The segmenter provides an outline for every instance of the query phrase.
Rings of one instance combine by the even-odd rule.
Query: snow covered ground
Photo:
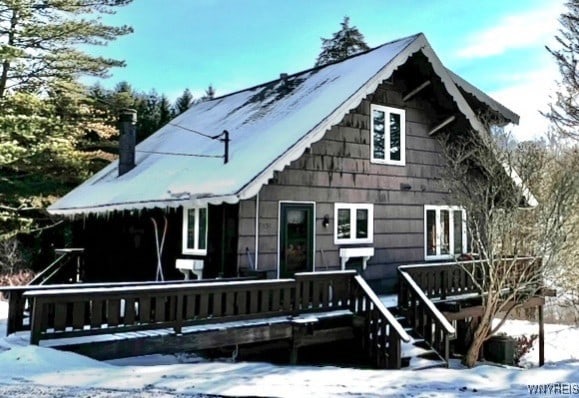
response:
[[[220,396],[300,397],[309,395],[319,397],[391,397],[461,397],[475,394],[479,397],[524,397],[530,394],[528,385],[556,383],[561,393],[579,391],[579,328],[560,325],[546,325],[546,356],[548,363],[545,367],[525,369],[487,365],[481,365],[473,369],[463,369],[456,361],[450,369],[434,369],[419,371],[385,371],[330,367],[296,366],[279,366],[263,363],[205,361],[193,356],[151,356],[104,362],[99,362],[76,354],[61,352],[52,349],[25,345],[22,340],[0,337],[0,397],[142,397],[146,398]],[[509,321],[502,330],[514,335],[537,333],[537,324],[520,321]],[[7,303],[0,301],[0,334],[4,336]],[[523,362],[529,365],[537,362],[538,354],[535,349],[525,357]]]

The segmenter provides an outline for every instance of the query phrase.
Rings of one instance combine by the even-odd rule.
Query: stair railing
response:
[[[43,285],[52,281],[55,276],[60,273],[68,266],[75,266],[73,272],[77,278],[80,274],[80,257],[83,253],[83,249],[56,249],[55,252],[60,255],[52,263],[39,273],[30,281],[28,285]],[[74,258],[78,261],[73,262]],[[77,279],[73,282],[79,282]]]
[[[380,368],[401,369],[401,340],[405,342],[410,342],[411,338],[394,316],[384,305],[371,288],[361,276],[356,275],[353,280],[351,306],[351,311],[356,315],[360,317],[363,323],[363,336],[362,341],[363,347],[371,359],[375,367]]]
[[[456,333],[455,329],[442,313],[441,313],[409,274],[401,269],[398,270],[400,276],[399,281],[400,285],[398,306],[406,311],[406,317],[413,330],[419,335],[434,349],[442,356],[448,366],[450,352],[449,341],[455,338]]]

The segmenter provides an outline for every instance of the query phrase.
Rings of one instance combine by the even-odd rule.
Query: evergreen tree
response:
[[[215,90],[211,83],[206,90],[204,95],[201,99],[202,101],[206,101],[214,99],[215,95]]]
[[[186,111],[189,107],[193,101],[193,96],[190,91],[189,89],[185,89],[182,95],[176,99],[175,106],[174,105],[175,113],[176,115],[180,114]]]
[[[579,2],[576,0],[566,2],[567,11],[562,14],[559,19],[561,26],[559,33],[556,37],[559,48],[556,49],[547,47],[547,50],[554,56],[559,68],[561,79],[559,89],[556,95],[555,102],[550,105],[550,110],[545,114],[558,128],[563,135],[579,140],[579,105],[576,100],[579,94],[579,67],[576,62],[579,57]]]
[[[322,38],[322,49],[314,66],[321,66],[333,62],[342,60],[350,56],[370,49],[364,40],[363,34],[354,26],[350,27],[349,24],[349,17],[346,16],[341,23],[341,29],[337,32],[334,33],[330,39]]]
[[[167,97],[164,94],[160,96],[158,105],[159,109],[159,128],[166,124],[174,117],[172,108],[170,103]]]
[[[109,68],[124,65],[123,61],[90,55],[78,47],[89,45],[104,45],[118,37],[132,32],[132,28],[125,26],[116,27],[106,25],[100,22],[97,15],[114,13],[116,7],[128,5],[133,0],[0,0],[0,99],[6,95],[7,90],[16,89],[34,90],[42,88],[55,79],[70,81],[81,75],[105,76]]]

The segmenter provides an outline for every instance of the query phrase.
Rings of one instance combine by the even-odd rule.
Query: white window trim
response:
[[[405,140],[406,132],[405,113],[405,109],[394,108],[375,104],[371,104],[370,115],[370,155],[372,163],[394,165],[401,166],[405,166],[405,155],[406,151]],[[374,155],[374,119],[373,114],[374,110],[385,112],[384,150],[385,154],[385,159],[375,158]],[[390,157],[390,137],[389,120],[392,113],[400,115],[401,130],[400,135],[400,151],[401,153],[400,160],[392,160]]]
[[[433,205],[424,205],[424,256],[425,260],[454,259],[455,256],[454,251],[454,232],[453,223],[454,211],[462,211],[462,246],[461,253],[465,253],[467,249],[466,212],[465,209],[459,206]],[[427,210],[435,210],[436,238],[437,243],[436,248],[436,255],[428,255],[427,240],[428,233],[427,226]],[[449,210],[449,254],[441,254],[441,232],[439,227],[440,225],[440,210]]]
[[[209,215],[207,206],[193,206],[189,207],[183,207],[182,236],[182,253],[185,254],[197,255],[201,255],[205,256],[207,253],[207,248],[208,242],[207,238],[208,224],[208,215]],[[189,229],[188,220],[188,214],[190,210],[195,210],[195,224],[194,229],[195,237],[194,248],[188,247],[188,227]],[[200,219],[199,214],[201,209],[205,209],[206,213],[205,222],[205,249],[199,249],[199,228],[200,230],[199,219]]]
[[[373,243],[374,225],[373,204],[361,203],[334,203],[334,242],[336,245],[347,244],[366,244]],[[357,221],[356,216],[356,210],[360,210],[363,209],[368,211],[368,237],[363,239],[358,238],[338,239],[338,210],[345,209],[350,210],[350,217],[351,235],[355,234]]]

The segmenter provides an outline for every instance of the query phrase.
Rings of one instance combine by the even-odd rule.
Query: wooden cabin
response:
[[[120,157],[49,208],[50,214],[70,217],[74,222],[74,246],[84,250],[82,271],[78,278],[86,282],[168,280],[184,278],[176,267],[179,259],[203,278],[226,277],[258,273],[268,278],[292,277],[295,273],[355,269],[379,292],[394,291],[398,265],[450,260],[469,250],[465,222],[468,215],[452,201],[440,182],[445,164],[437,134],[486,134],[477,114],[490,112],[498,124],[518,123],[517,115],[444,67],[422,33],[388,43],[339,62],[289,75],[283,73],[279,79],[194,105],[134,148],[134,125],[130,114],[125,115]]]
[[[279,79],[194,105],[135,147],[134,111],[121,114],[120,157],[50,207],[49,212],[73,220],[73,248],[60,250],[61,260],[75,255],[77,260],[61,280],[85,283],[0,288],[11,297],[7,333],[30,331],[30,342],[72,350],[102,359],[158,352],[172,352],[273,343],[289,348],[290,363],[299,363],[297,351],[325,344],[339,344],[358,353],[374,367],[386,368],[448,366],[451,351],[460,353],[482,314],[484,293],[478,290],[472,269],[485,263],[453,261],[469,250],[465,210],[454,202],[441,182],[446,163],[439,134],[454,137],[489,133],[476,115],[487,114],[497,124],[518,123],[518,116],[455,74],[445,68],[422,33],[388,43],[341,61],[290,75],[281,74]],[[538,288],[520,299],[507,295],[502,299],[506,305],[539,308],[541,364],[543,359],[542,307],[545,295]],[[397,304],[385,305],[375,292],[393,292],[397,286]],[[58,260],[37,278],[48,281],[61,272]],[[538,259],[514,259],[510,266],[532,266]],[[241,279],[244,275],[258,275],[269,280]],[[537,203],[526,189],[526,205]],[[432,355],[437,361],[420,363],[425,356]]]

